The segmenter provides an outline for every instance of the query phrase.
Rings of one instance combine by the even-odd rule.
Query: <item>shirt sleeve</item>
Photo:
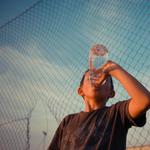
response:
[[[54,136],[51,142],[49,148],[48,146],[48,150],[60,150],[61,141],[63,129],[64,121],[64,119],[60,124],[56,131]]]
[[[130,128],[132,126],[141,127],[145,125],[146,121],[146,113],[144,114],[140,117],[136,119],[133,119],[130,115],[129,110],[129,106],[130,100],[125,100],[127,101],[123,101],[118,103],[120,115],[123,123],[125,127],[126,128]]]

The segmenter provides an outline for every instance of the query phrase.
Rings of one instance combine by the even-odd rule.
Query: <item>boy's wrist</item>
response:
[[[118,64],[114,62],[110,61],[108,63],[108,74],[112,76],[115,76],[116,71],[122,69],[122,67]]]

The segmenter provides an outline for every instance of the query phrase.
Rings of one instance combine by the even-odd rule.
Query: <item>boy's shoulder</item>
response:
[[[64,117],[67,118],[72,118],[78,115],[80,113],[72,113],[74,114],[69,114],[66,116]]]
[[[68,122],[73,120],[71,119],[74,119],[77,115],[78,117],[79,113],[72,113],[74,114],[69,114],[66,116],[65,117],[63,120],[64,121],[67,123]]]

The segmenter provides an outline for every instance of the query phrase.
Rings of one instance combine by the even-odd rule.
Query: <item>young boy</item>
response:
[[[84,76],[78,89],[78,94],[84,98],[85,104],[85,111],[79,113],[73,114],[66,116],[60,124],[58,128],[48,149],[49,150],[125,150],[126,146],[126,137],[128,129],[133,125],[141,127],[145,124],[146,120],[146,112],[150,107],[150,94],[148,90],[133,77],[117,64],[111,61],[108,61],[101,79],[97,84],[102,84],[99,88],[94,87],[89,81],[89,71],[86,72]],[[128,93],[132,98],[128,100],[118,102],[110,107],[106,107],[106,103],[109,98],[114,98],[115,92],[113,88],[113,84],[111,76],[115,77],[124,87]]]

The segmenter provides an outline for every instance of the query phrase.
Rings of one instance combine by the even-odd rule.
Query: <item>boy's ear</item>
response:
[[[115,95],[115,91],[113,90],[111,90],[109,96],[109,98],[113,98]]]
[[[77,91],[80,96],[83,96],[84,95],[83,91],[81,87],[79,87]]]

